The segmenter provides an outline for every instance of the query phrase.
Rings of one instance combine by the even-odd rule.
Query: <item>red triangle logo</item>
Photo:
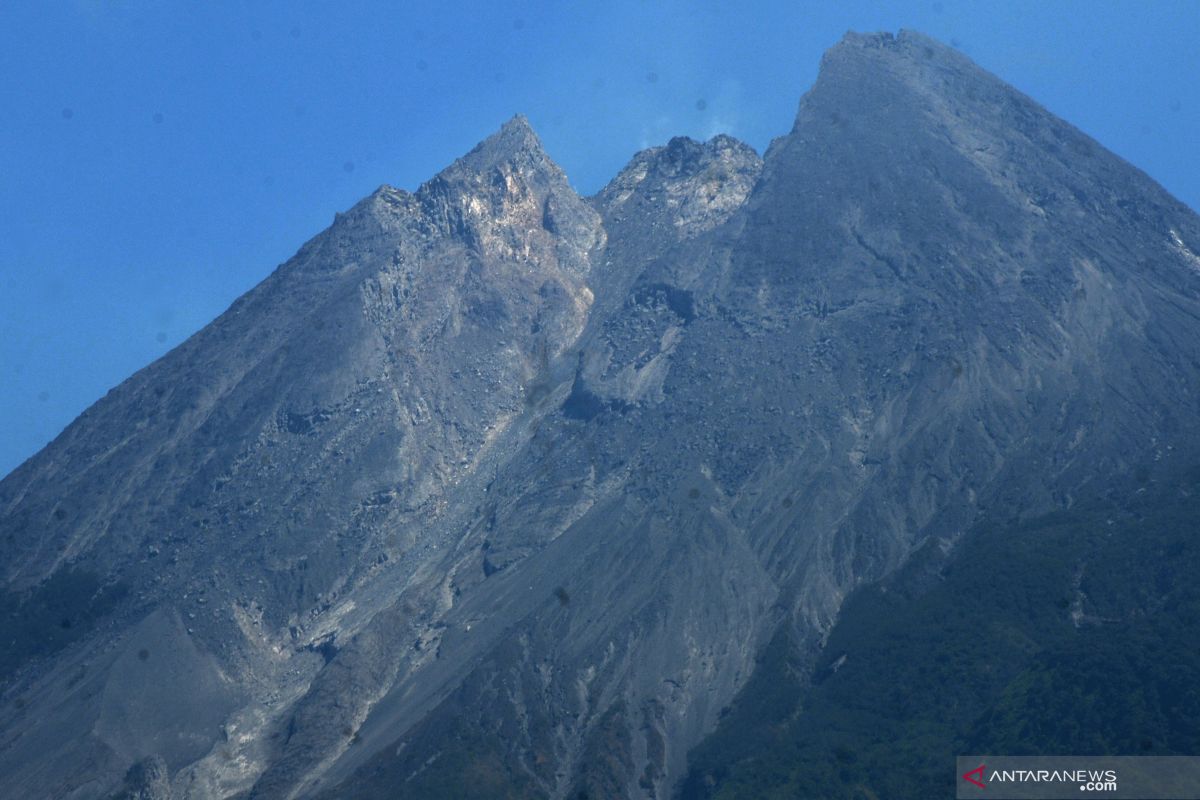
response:
[[[963,779],[981,788],[986,788],[984,781],[984,776],[985,764],[980,766],[967,772],[962,775]]]

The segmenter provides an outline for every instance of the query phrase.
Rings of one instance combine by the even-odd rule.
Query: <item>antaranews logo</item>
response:
[[[986,788],[984,773],[986,766],[982,764],[981,765],[963,774],[962,778],[972,784],[981,788]]]
[[[1117,791],[1117,774],[1115,770],[1054,769],[1004,769],[987,772],[986,781],[992,783],[1078,784],[1080,792],[1095,791]],[[963,776],[976,785],[986,788],[983,776],[986,767],[982,766]],[[968,777],[978,773],[979,777]]]
[[[957,759],[957,798],[988,798],[992,800],[1057,800],[1071,798],[1112,798],[1116,800],[1200,800],[1200,757],[1180,756],[1099,756],[1093,757],[1071,756],[964,756]]]

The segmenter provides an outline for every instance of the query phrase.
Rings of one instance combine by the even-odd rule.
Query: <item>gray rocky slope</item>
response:
[[[681,138],[639,154],[596,198],[579,198],[520,117],[412,194],[385,186],[354,207],[203,331],[111,392],[0,484],[0,563],[9,654],[0,664],[0,796],[73,798],[508,797],[669,798],[686,770],[686,759],[754,669],[756,655],[782,625],[815,648],[853,587],[883,577],[931,537],[951,545],[982,512],[1027,515],[1062,507],[1137,470],[1162,470],[1197,456],[1200,370],[1200,219],[1141,173],[952,50],[917,34],[848,36],[828,52],[791,130],[762,157],[727,136],[700,143]]]

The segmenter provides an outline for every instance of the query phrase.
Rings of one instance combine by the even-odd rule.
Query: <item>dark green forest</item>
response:
[[[1037,519],[982,522],[950,552],[930,543],[890,580],[853,593],[815,661],[815,670],[786,632],[779,634],[762,655],[759,668],[726,714],[717,732],[690,755],[691,769],[682,793],[684,800],[953,797],[956,754],[1194,754],[1200,751],[1200,589],[1195,584],[1200,565],[1200,487],[1194,474],[1187,480],[1154,484],[1121,501],[1102,499]]]

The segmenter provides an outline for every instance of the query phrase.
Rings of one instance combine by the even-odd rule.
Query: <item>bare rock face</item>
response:
[[[761,170],[762,162],[753,149],[727,135],[719,135],[702,144],[686,137],[676,137],[665,146],[641,151],[595,199],[610,226],[642,221],[652,228],[663,227],[674,233],[675,239],[687,239],[718,227],[743,205],[752,190]]]
[[[725,224],[747,199],[761,171],[763,162],[751,148],[727,136],[718,136],[704,144],[679,136],[666,145],[638,153],[627,167],[593,199],[612,235],[604,254],[603,292],[610,303],[603,310],[606,328],[581,349],[579,367],[572,392],[564,408],[569,415],[586,416],[602,408],[662,402],[665,377],[685,325],[695,317],[693,293],[685,288],[644,280],[644,267],[684,244]]]
[[[45,627],[71,632],[72,646],[23,672],[11,690],[25,701],[11,722],[25,729],[0,755],[6,775],[67,792],[75,782],[122,775],[146,738],[179,726],[182,745],[163,755],[185,796],[221,796],[261,772],[272,729],[344,645],[356,653],[355,635],[404,591],[425,584],[434,608],[450,606],[454,599],[435,567],[443,545],[432,530],[450,505],[446,491],[480,469],[508,425],[525,412],[536,377],[581,332],[593,298],[586,284],[590,250],[604,243],[599,215],[574,193],[521,117],[413,194],[384,187],[349,211],[208,328],[107,396],[0,486],[4,514],[4,571],[14,604],[50,576],[62,575],[51,594],[75,598]],[[214,713],[181,713],[172,705],[110,726],[106,713],[133,705],[141,686],[128,670],[144,668]],[[340,748],[348,739],[342,733],[372,700],[374,685],[353,696],[330,736]],[[37,755],[50,741],[80,770],[48,778]],[[404,613],[397,636],[436,638],[435,620]],[[78,696],[78,704],[44,716],[35,709],[63,694]],[[31,629],[22,644],[33,657],[47,633]],[[167,652],[179,662],[170,674],[152,668]],[[207,694],[178,681],[202,673]],[[398,662],[377,674],[378,682],[393,678]],[[295,748],[308,734],[284,736]],[[109,600],[97,611],[94,592]],[[12,658],[18,673],[28,659]]]
[[[132,765],[126,774],[124,789],[115,796],[114,800],[171,800],[170,774],[164,760],[158,756],[151,756]]]
[[[679,138],[641,153],[594,199],[579,198],[520,117],[412,194],[385,186],[349,211],[203,331],[114,390],[0,485],[0,569],[9,653],[1,662],[0,775],[17,795],[86,798],[133,790],[128,767],[150,757],[175,798],[406,797],[668,798],[685,773],[687,752],[706,737],[778,631],[815,650],[852,589],[890,574],[926,541],[954,541],[984,512],[1018,517],[1064,507],[1133,470],[1170,470],[1200,448],[1194,404],[1200,385],[1200,220],[1142,174],[953,51],[915,33],[848,37],[829,52],[791,130],[762,158],[728,136],[701,143]]]

